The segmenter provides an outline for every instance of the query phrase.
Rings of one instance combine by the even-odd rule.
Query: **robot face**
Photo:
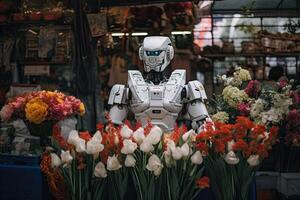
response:
[[[144,53],[144,67],[146,72],[153,70],[158,72],[163,71],[164,67],[163,67],[165,62],[166,56],[164,55],[166,55],[165,51],[161,50],[151,51],[147,51],[147,49]]]
[[[171,41],[168,37],[160,36],[149,36],[151,37],[147,37],[144,39],[143,46],[140,48],[139,53],[140,59],[144,61],[144,68],[146,72],[151,72],[149,71],[153,70],[157,72],[162,72],[167,66],[170,62],[173,57],[174,53],[174,51],[171,45]]]

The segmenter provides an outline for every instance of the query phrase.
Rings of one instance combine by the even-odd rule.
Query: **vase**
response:
[[[45,121],[39,124],[31,123],[33,122],[26,121],[26,124],[29,131],[31,135],[35,136],[40,138],[40,146],[44,148],[50,144],[49,136],[53,135],[52,134],[52,132],[53,126],[58,122],[54,121]]]

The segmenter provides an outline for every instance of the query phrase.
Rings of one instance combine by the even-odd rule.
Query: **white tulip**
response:
[[[146,139],[145,139],[140,146],[140,150],[146,153],[148,153],[154,151],[154,148],[152,144]]]
[[[76,140],[74,146],[75,144],[76,150],[76,151],[80,153],[81,152],[85,152],[86,150],[86,141],[83,139],[78,137]]]
[[[147,164],[146,167],[148,170],[154,172],[155,177],[160,175],[163,168],[163,163],[162,165],[161,161],[157,155],[153,154],[149,159]]]
[[[191,157],[191,162],[194,164],[198,165],[202,164],[203,160],[203,159],[202,155],[200,151],[196,151]]]
[[[185,143],[191,136],[195,135],[195,131],[192,129],[187,132],[183,134],[182,138]]]
[[[99,178],[99,177],[103,178],[107,177],[107,172],[105,166],[102,162],[99,162],[95,167],[94,175]]]
[[[149,140],[152,145],[154,145],[160,142],[163,132],[162,132],[161,128],[157,127],[159,126],[154,126],[150,131],[150,132],[146,138],[148,140]]]
[[[140,145],[143,141],[145,138],[144,132],[144,128],[141,127],[139,128],[133,133],[133,137],[136,142]]]
[[[123,138],[130,138],[133,133],[133,132],[127,125],[123,125],[121,129],[120,133]]]
[[[232,140],[228,142],[227,143],[227,147],[228,151],[232,151],[232,148],[235,143],[235,142],[236,141]]]
[[[74,130],[72,130],[69,134],[67,142],[70,144],[75,145],[75,142],[76,144],[78,137],[79,139],[78,131]]]
[[[121,150],[121,153],[126,154],[133,154],[134,152],[137,148],[137,144],[133,142],[133,141],[129,139],[125,139],[123,142],[123,146]]]
[[[101,144],[101,142],[97,139],[91,139],[91,140],[87,142],[87,146],[86,150],[87,154],[96,155],[100,153],[102,150],[103,152],[104,146],[105,145]]]
[[[73,159],[73,157],[71,155],[69,150],[66,151],[62,150],[61,151],[61,159],[62,163],[67,164],[71,163]]]
[[[125,166],[128,167],[134,167],[136,163],[136,161],[133,155],[127,155],[125,161]]]
[[[233,151],[229,151],[226,155],[224,159],[225,159],[226,163],[231,165],[235,165],[239,163],[239,159]]]
[[[100,142],[101,144],[102,140],[102,136],[100,131],[96,131],[96,132],[93,136],[91,140],[96,140]]]
[[[171,148],[172,157],[176,160],[180,160],[183,156],[182,152],[180,147],[174,147],[176,148]]]
[[[190,152],[190,148],[188,144],[186,143],[185,143],[180,147],[182,154],[182,156],[185,157],[189,156]]]
[[[53,153],[50,154],[51,158],[51,166],[52,168],[59,167],[61,165],[61,161],[57,154]]]
[[[253,167],[257,166],[260,162],[259,159],[259,155],[250,155],[250,156],[247,160],[248,164]]]
[[[116,156],[116,155],[111,156],[113,157],[109,156],[107,162],[107,169],[110,171],[114,171],[120,169],[122,167],[117,157]]]

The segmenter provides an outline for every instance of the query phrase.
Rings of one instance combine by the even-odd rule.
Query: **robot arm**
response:
[[[191,81],[186,85],[186,89],[187,107],[187,114],[188,118],[192,121],[192,128],[200,133],[201,127],[206,120],[210,120],[210,118],[204,102],[207,98],[206,93],[202,84],[198,81]]]
[[[127,117],[128,112],[128,108],[127,104],[128,94],[129,90],[123,85],[115,84],[111,90],[108,102],[109,105],[111,105],[110,112],[109,110],[109,114],[111,121],[115,124],[123,124],[123,120]]]

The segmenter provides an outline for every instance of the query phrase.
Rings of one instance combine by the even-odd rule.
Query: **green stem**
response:
[[[136,178],[138,184],[139,190],[138,188],[139,191],[140,199],[143,200],[143,198],[141,186],[140,181],[137,175],[135,168],[133,168],[133,171],[134,175]]]

